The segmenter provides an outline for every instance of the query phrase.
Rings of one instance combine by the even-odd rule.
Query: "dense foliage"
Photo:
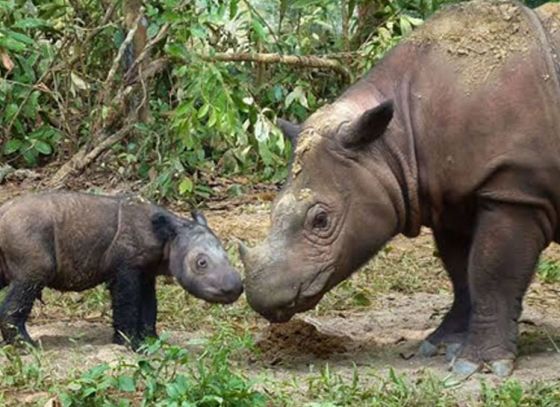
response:
[[[148,122],[136,124],[136,131],[112,147],[109,160],[106,155],[100,160],[110,163],[108,170],[117,171],[125,178],[141,179],[153,197],[181,196],[189,198],[207,198],[213,191],[204,184],[217,174],[229,176],[237,174],[256,175],[256,180],[279,181],[285,174],[285,159],[289,149],[273,124],[277,115],[300,121],[372,66],[390,47],[448,0],[281,0],[273,2],[258,0],[197,0],[154,0],[145,2],[149,40],[155,38],[163,27],[169,28],[167,34],[151,51],[151,61],[165,61],[165,67],[143,85],[144,97],[148,99],[151,113]],[[67,0],[32,1],[28,0],[1,0],[0,6],[0,96],[1,160],[15,167],[35,167],[51,163],[55,169],[87,143],[95,143],[91,136],[109,120],[111,107],[107,92],[116,98],[116,88],[126,81],[118,71],[113,84],[108,75],[127,31],[123,29],[123,4],[106,0],[82,2]],[[327,68],[311,69],[293,65],[214,61],[214,53],[238,54],[242,52],[321,56],[338,61],[349,70],[350,76]],[[116,132],[123,121],[115,120],[108,130]]]

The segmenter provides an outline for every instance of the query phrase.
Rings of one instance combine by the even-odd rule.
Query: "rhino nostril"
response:
[[[240,282],[239,284],[235,283],[228,286],[221,287],[220,289],[220,293],[227,296],[232,295],[238,295],[238,296],[242,294],[244,289],[242,284]]]

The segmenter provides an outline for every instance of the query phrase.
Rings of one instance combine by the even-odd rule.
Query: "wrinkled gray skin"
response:
[[[231,303],[239,297],[243,289],[240,276],[231,265],[225,252],[218,239],[209,228],[203,214],[193,213],[193,220],[179,218],[168,211],[138,198],[111,197],[69,192],[55,192],[30,195],[9,201],[0,207],[0,288],[8,285],[8,292],[0,307],[0,329],[6,343],[18,338],[32,342],[24,326],[36,298],[40,298],[41,290],[46,287],[62,291],[80,291],[92,288],[102,283],[108,283],[112,299],[115,343],[123,343],[129,339],[134,348],[147,336],[155,336],[157,307],[155,292],[155,279],[157,275],[172,275],[184,289],[198,298],[215,303]]]
[[[265,241],[254,248],[239,247],[246,270],[245,290],[250,306],[273,323],[287,321],[296,313],[313,308],[327,291],[348,277],[395,235],[417,236],[422,225],[432,229],[440,256],[453,284],[455,298],[452,306],[440,325],[421,346],[421,353],[429,357],[445,344],[455,373],[467,377],[487,364],[499,377],[511,374],[517,350],[517,322],[521,312],[523,298],[541,251],[552,241],[560,242],[560,87],[556,71],[560,36],[558,21],[551,20],[552,10],[534,12],[514,2],[477,1],[455,5],[435,15],[410,37],[392,50],[368,75],[347,90],[339,99],[310,116],[301,126],[281,121],[279,125],[296,146],[288,181],[273,205],[270,231]]]

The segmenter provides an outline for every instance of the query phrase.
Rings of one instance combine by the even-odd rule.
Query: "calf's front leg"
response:
[[[143,339],[147,337],[157,337],[156,327],[157,311],[157,302],[155,284],[156,286],[156,279],[154,275],[144,274],[141,281],[141,308],[138,330],[141,337]]]
[[[112,300],[114,334],[113,338],[113,342],[117,344],[124,344],[129,342],[133,349],[138,348],[141,337],[138,328],[138,323],[141,313],[141,299],[142,289],[141,281],[142,275],[138,270],[124,266],[120,266],[115,277],[109,286]]]
[[[458,356],[453,363],[453,371],[462,376],[469,376],[486,365],[497,375],[503,377],[512,373],[517,352],[518,320],[522,310],[522,300],[533,274],[539,255],[549,242],[550,229],[548,220],[542,211],[533,207],[501,203],[487,202],[479,209],[476,227],[469,258],[468,278],[471,301],[471,314],[466,341]]]

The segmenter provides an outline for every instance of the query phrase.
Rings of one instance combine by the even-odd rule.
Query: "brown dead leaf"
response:
[[[5,69],[9,72],[14,68],[14,64],[8,53],[4,51],[0,51],[0,58]]]
[[[35,86],[35,89],[45,92],[50,92],[50,90],[45,84],[41,82]]]
[[[45,403],[44,407],[60,407],[61,405],[60,401],[55,397],[54,397],[50,399]]]

